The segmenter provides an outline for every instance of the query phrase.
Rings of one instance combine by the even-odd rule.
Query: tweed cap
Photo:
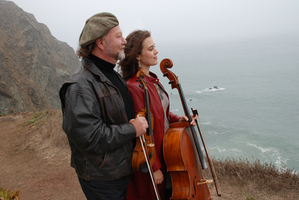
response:
[[[101,13],[99,13],[94,15],[86,21],[85,25],[81,33],[79,40],[79,44],[80,46],[84,46],[90,44],[107,33],[108,31],[119,24],[118,20],[113,14],[105,12]]]

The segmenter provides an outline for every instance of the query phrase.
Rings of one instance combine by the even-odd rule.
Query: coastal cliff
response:
[[[58,93],[60,87],[70,74],[78,67],[79,63],[74,51],[67,43],[59,41],[53,36],[46,25],[38,22],[33,15],[24,11],[13,2],[0,0],[0,91],[0,114],[15,113],[27,111],[38,111],[46,109],[59,109],[60,105]]]

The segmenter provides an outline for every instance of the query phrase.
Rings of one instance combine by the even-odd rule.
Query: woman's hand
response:
[[[190,125],[191,125],[195,126],[196,125],[195,121],[198,117],[198,116],[197,114],[194,118],[194,115],[191,115],[192,119],[191,123],[190,121]],[[179,119],[180,123],[182,121],[189,121],[187,116],[183,115],[185,116],[183,116]]]
[[[162,171],[160,169],[158,170],[153,173],[155,184],[161,184],[164,178],[163,175]]]

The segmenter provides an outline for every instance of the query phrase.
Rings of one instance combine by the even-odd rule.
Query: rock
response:
[[[13,2],[0,0],[0,91],[0,114],[14,113],[28,111],[36,111],[48,109],[60,109],[60,104],[58,92],[61,85],[68,77],[79,65],[79,61],[75,54],[75,51],[67,44],[56,39],[51,33],[47,26],[36,21],[35,16],[24,11]]]

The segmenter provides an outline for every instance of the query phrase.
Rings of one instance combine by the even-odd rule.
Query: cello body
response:
[[[170,172],[172,183],[172,200],[181,200],[185,199],[187,200],[191,199],[198,200],[211,200],[211,195],[209,189],[207,185],[209,182],[203,177],[201,168],[201,164],[195,151],[194,152],[195,145],[191,135],[190,126],[188,122],[179,122],[170,124],[170,127],[164,136],[164,140],[163,149],[165,162],[167,167],[167,171]]]

